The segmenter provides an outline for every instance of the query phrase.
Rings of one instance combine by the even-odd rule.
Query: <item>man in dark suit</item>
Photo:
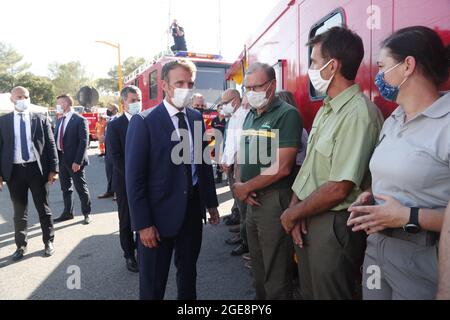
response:
[[[104,156],[105,164],[105,169],[107,180],[107,188],[106,192],[102,194],[97,197],[99,199],[104,199],[113,197],[113,200],[116,200],[114,196],[114,192],[112,186],[113,164],[108,145],[108,133],[105,129],[105,158]],[[119,109],[118,105],[114,104],[109,104],[107,111],[108,120],[107,121],[107,129],[110,122],[116,119],[120,116]]]
[[[218,205],[212,169],[209,159],[203,159],[203,154],[209,155],[207,144],[203,139],[205,128],[201,113],[191,108],[186,108],[192,95],[196,69],[192,62],[181,59],[165,63],[162,72],[162,85],[166,98],[160,105],[146,112],[133,116],[128,127],[126,142],[125,163],[126,185],[133,229],[139,233],[138,254],[141,299],[163,299],[173,251],[175,251],[175,263],[177,270],[178,299],[196,299],[196,265],[202,243],[202,219],[205,219],[205,207],[210,213],[210,223],[217,224],[219,220]]]
[[[89,134],[87,120],[72,110],[73,100],[71,96],[67,95],[62,95],[57,97],[57,109],[62,110],[63,116],[57,121],[55,133],[55,139],[58,152],[60,167],[60,179],[61,189],[63,193],[64,206],[64,210],[61,216],[54,221],[57,222],[69,220],[74,218],[73,211],[74,204],[72,195],[74,185],[80,199],[82,212],[84,216],[84,224],[89,224],[91,220],[89,216],[91,212],[91,202],[85,174],[85,168],[89,163],[87,152],[88,146]]]
[[[23,87],[15,87],[11,93],[11,100],[15,106],[15,111],[0,117],[0,192],[3,186],[3,180],[7,183],[14,209],[15,242],[18,250],[12,255],[15,261],[22,259],[27,249],[28,190],[31,190],[35,206],[39,216],[45,247],[45,256],[51,256],[54,252],[53,242],[54,238],[54,232],[51,209],[48,204],[48,183],[53,183],[58,177],[58,161],[55,144],[50,123],[45,116],[29,112],[28,108],[30,104],[29,97],[29,91]]]
[[[128,201],[125,184],[125,151],[126,137],[129,121],[133,115],[141,112],[141,92],[139,88],[134,86],[128,86],[122,89],[121,96],[123,103],[124,113],[119,117],[108,124],[107,131],[107,149],[113,163],[112,186],[116,193],[117,198],[119,221],[119,227],[120,243],[123,250],[127,268],[133,272],[138,272],[138,266],[136,261],[135,252],[136,246],[131,225]]]

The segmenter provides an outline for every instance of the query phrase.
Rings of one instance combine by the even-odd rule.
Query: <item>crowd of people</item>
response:
[[[355,79],[364,56],[363,42],[359,36],[347,28],[336,27],[316,36],[307,44],[311,53],[308,76],[315,90],[325,98],[308,134],[291,92],[277,90],[276,72],[270,65],[260,62],[252,63],[246,71],[242,92],[231,88],[223,92],[214,121],[216,176],[225,174],[233,197],[232,212],[224,222],[238,232],[224,242],[235,246],[230,255],[244,256],[253,276],[256,299],[293,299],[293,283],[298,283],[301,299],[399,299],[450,299],[450,94],[442,94],[438,87],[449,79],[450,53],[435,31],[419,25],[398,30],[383,41],[377,62],[379,71],[374,80],[381,97],[400,105],[385,121],[377,106],[362,92]],[[111,119],[104,133],[108,189],[100,198],[117,196],[120,242],[128,270],[139,273],[140,299],[163,299],[173,254],[177,273],[178,299],[196,300],[197,260],[201,249],[203,221],[219,224],[218,204],[214,175],[207,139],[208,133],[201,114],[206,105],[202,95],[193,92],[197,67],[188,60],[178,59],[166,63],[162,70],[162,85],[165,98],[158,106],[142,112],[141,93],[136,86],[126,86],[121,93],[124,114],[119,115],[117,105],[109,108]],[[91,203],[86,177],[88,132],[86,120],[72,111],[73,100],[67,95],[58,96],[57,105],[63,112],[53,135],[47,119],[27,111],[29,92],[25,87],[15,87],[10,94],[16,111],[0,118],[0,186],[6,180],[14,207],[16,251],[12,258],[19,261],[27,250],[27,192],[31,190],[41,223],[46,255],[53,255],[54,228],[48,201],[48,184],[59,178],[64,201],[64,212],[55,222],[73,219],[73,186],[79,195],[85,224],[90,223]]]

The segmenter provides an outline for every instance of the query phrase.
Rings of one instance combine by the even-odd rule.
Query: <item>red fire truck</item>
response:
[[[225,80],[225,76],[230,68],[231,64],[222,60],[222,56],[210,54],[204,54],[181,51],[174,56],[164,56],[155,61],[142,65],[131,74],[126,77],[124,81],[125,85],[134,85],[140,88],[142,92],[142,101],[143,109],[151,108],[159,104],[163,98],[163,92],[161,83],[162,67],[170,61],[180,58],[184,58],[193,62],[197,66],[197,71],[194,91],[203,95],[208,108],[203,115],[207,128],[210,128],[211,121],[216,116],[215,107],[220,100],[222,92],[233,85],[230,81]]]
[[[232,66],[226,76],[228,80],[234,80],[237,84],[242,84],[243,73],[248,64],[257,61],[268,63],[274,66],[277,74],[277,80],[278,90],[288,90],[294,93],[299,110],[304,120],[305,126],[309,131],[316,113],[321,106],[323,97],[317,95],[308,78],[307,73],[310,63],[310,49],[304,45],[313,37],[334,26],[346,26],[360,35],[364,42],[365,54],[356,81],[360,85],[363,92],[375,102],[386,117],[391,113],[396,106],[388,102],[381,97],[373,81],[378,70],[376,63],[381,41],[396,30],[407,26],[422,25],[432,28],[439,33],[445,44],[450,44],[450,0],[280,0],[278,4],[259,28],[247,41],[243,51],[238,59]],[[450,81],[441,87],[443,91],[450,90]]]

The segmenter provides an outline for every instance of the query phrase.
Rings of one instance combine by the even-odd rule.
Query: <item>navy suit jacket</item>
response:
[[[133,116],[128,127],[125,150],[125,165],[126,187],[133,230],[138,231],[151,226],[155,226],[162,237],[173,237],[178,233],[183,223],[188,201],[187,182],[186,170],[183,164],[174,164],[171,158],[172,149],[179,142],[170,140],[175,128],[163,103],[156,107],[137,115]],[[202,156],[202,164],[196,164],[201,207],[205,218],[205,208],[216,208],[218,204],[213,173],[211,164],[206,164]],[[187,116],[191,130],[194,131],[194,121],[200,127],[203,135],[205,131],[202,115],[197,111],[186,107]],[[202,151],[207,147],[207,142],[200,137],[194,137],[194,147]]]
[[[71,167],[74,162],[82,166],[88,165],[89,163],[87,152],[89,140],[89,132],[87,120],[83,117],[76,113],[73,113],[68,123],[67,123],[63,138],[63,144],[64,158],[66,166]],[[63,118],[57,119],[55,134],[55,141],[57,142],[59,138],[59,128]]]
[[[30,112],[31,126],[31,132],[35,156],[41,173],[46,182],[49,172],[58,172],[58,159],[56,147],[51,128],[51,124],[47,117],[39,114]],[[0,117],[0,175],[7,183],[11,177],[13,167],[14,155],[14,114],[13,112]]]
[[[125,149],[126,137],[129,121],[125,114],[124,114],[116,119],[115,119],[108,123],[107,127],[105,140],[108,156],[112,161],[113,165],[112,186],[112,190],[123,193],[126,191],[125,184]]]

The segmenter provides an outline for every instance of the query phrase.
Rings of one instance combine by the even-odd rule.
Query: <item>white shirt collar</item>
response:
[[[67,118],[71,117],[74,111],[72,110],[74,109],[70,109],[70,111],[66,113],[63,113],[63,116]]]
[[[170,117],[172,117],[176,116],[177,113],[182,112],[186,115],[186,108],[184,108],[181,110],[178,109],[167,101],[165,98],[163,101],[165,107],[168,112]]]
[[[23,115],[28,116],[30,112],[29,111],[28,109],[27,109],[22,112],[20,112],[15,109],[14,110],[14,115],[25,114]]]
[[[126,117],[128,120],[129,122],[131,119],[132,115],[129,113],[125,111],[124,112],[124,113]]]

